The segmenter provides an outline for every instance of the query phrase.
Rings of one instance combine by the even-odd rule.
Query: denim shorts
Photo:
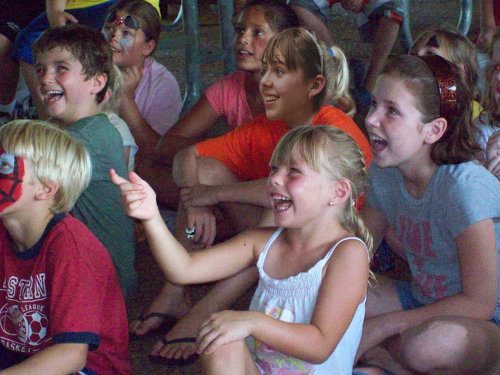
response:
[[[405,281],[395,280],[395,284],[399,298],[399,299],[404,310],[409,310],[425,306],[413,297],[412,291],[412,287],[410,281]]]
[[[14,45],[13,58],[18,59],[30,64],[34,63],[32,48],[33,43],[38,39],[42,32],[49,28],[48,20],[45,12],[43,12],[17,34]],[[78,20],[79,24],[87,25],[98,30],[101,30],[108,12],[108,8],[116,2],[116,0],[109,0],[109,1],[94,6],[83,8],[71,9],[65,11],[71,14]]]

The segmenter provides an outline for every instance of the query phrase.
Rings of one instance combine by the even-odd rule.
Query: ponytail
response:
[[[323,100],[324,103],[331,102],[341,109],[346,113],[352,117],[355,113],[355,104],[349,92],[349,70],[347,60],[342,50],[336,46],[325,48],[321,42],[323,52],[325,57],[324,62],[324,75],[326,81]]]

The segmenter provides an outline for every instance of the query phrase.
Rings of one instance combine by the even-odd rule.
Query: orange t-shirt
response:
[[[261,179],[268,176],[270,171],[269,164],[274,149],[279,141],[290,129],[285,122],[268,120],[264,113],[260,115],[250,122],[235,129],[219,137],[206,140],[196,144],[196,149],[199,156],[206,156],[217,160],[225,165],[242,181]],[[352,137],[358,145],[363,153],[368,166],[372,156],[369,142],[353,120],[342,111],[330,105],[324,105],[313,118],[312,125],[330,125],[338,128]]]

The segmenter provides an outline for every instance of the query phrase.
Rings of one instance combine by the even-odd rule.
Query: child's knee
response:
[[[201,354],[199,358],[203,368],[215,369],[220,368],[226,368],[228,364],[228,359],[233,358],[240,355],[239,354],[243,349],[246,344],[244,340],[239,340],[241,341],[232,342],[221,346],[214,352],[210,354]]]
[[[406,366],[420,373],[427,373],[433,369],[442,368],[454,368],[462,362],[468,351],[469,335],[467,327],[452,317],[437,317],[429,320],[417,327],[404,333],[401,338],[402,349],[402,358]]]
[[[223,163],[215,159],[207,157],[198,157],[197,161],[198,175],[198,179],[201,184],[208,185],[216,185],[239,182],[238,178],[234,175],[232,171]]]

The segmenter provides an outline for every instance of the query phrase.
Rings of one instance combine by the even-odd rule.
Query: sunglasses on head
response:
[[[130,15],[125,16],[127,17],[121,17],[119,16],[114,12],[110,14],[109,15],[106,20],[106,23],[113,23],[115,26],[120,27],[118,26],[124,25],[135,30],[137,30],[140,28],[140,24],[138,20],[132,16]]]

